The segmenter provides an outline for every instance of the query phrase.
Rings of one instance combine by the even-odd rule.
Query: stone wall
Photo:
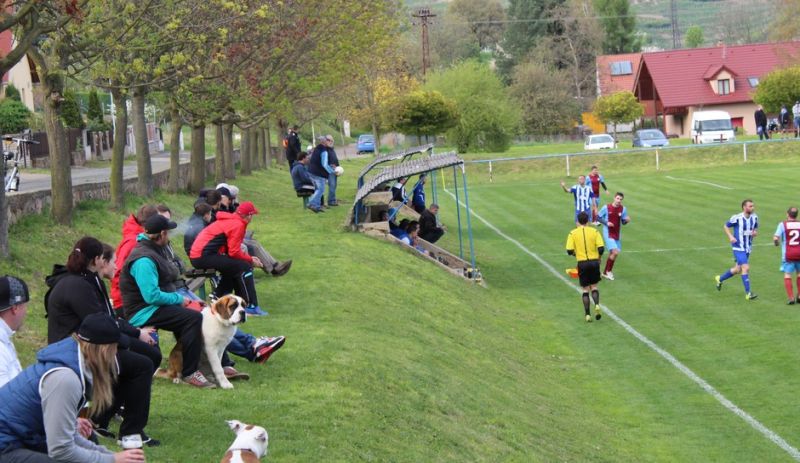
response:
[[[9,224],[14,224],[23,216],[33,214],[40,214],[51,205],[51,190],[39,190],[41,191],[27,192],[7,195]],[[82,201],[95,199],[110,200],[110,181],[102,181],[102,182],[73,185],[73,199],[76,204]],[[154,189],[166,189],[169,175],[169,169],[153,174]],[[179,186],[182,190],[187,186],[189,175],[189,162],[180,164],[180,177]],[[124,188],[126,193],[135,193],[137,178],[124,178]],[[213,178],[214,174],[214,158],[207,158],[206,163],[206,179]],[[234,153],[234,159],[238,160],[238,149]]]

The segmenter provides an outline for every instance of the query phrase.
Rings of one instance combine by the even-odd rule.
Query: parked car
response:
[[[368,153],[374,153],[375,149],[374,136],[371,134],[363,134],[358,137],[357,144],[357,154]]]
[[[643,129],[636,131],[633,137],[633,147],[649,147],[668,146],[669,144],[668,140],[664,133],[658,129]]]
[[[584,150],[591,150],[612,149],[616,148],[616,142],[612,136],[607,134],[597,134],[595,135],[590,135],[586,137],[584,145]]]

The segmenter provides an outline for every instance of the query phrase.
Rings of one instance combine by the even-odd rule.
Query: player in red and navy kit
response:
[[[627,209],[622,204],[624,197],[623,192],[617,192],[612,203],[601,208],[598,214],[598,221],[604,225],[603,230],[603,237],[606,244],[606,249],[610,250],[602,276],[607,279],[613,281],[614,277],[612,270],[618,255],[621,251],[621,228],[630,222],[630,218],[627,213]]]
[[[796,303],[800,303],[800,223],[797,219],[798,215],[798,208],[792,207],[787,210],[787,219],[778,224],[773,240],[774,244],[782,247],[782,260],[781,269],[784,273],[784,282],[788,300],[787,304],[792,305]],[[797,289],[798,293],[796,297],[793,293],[792,278],[792,273],[796,274]]]
[[[600,188],[601,185],[606,194],[610,194],[604,182],[604,177],[600,174],[597,165],[591,167],[591,172],[586,177],[587,183],[591,186],[594,197],[593,196],[594,208],[594,213],[592,220],[596,225],[598,221],[597,215],[600,205]]]

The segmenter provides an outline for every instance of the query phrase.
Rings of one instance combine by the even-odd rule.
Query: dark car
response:
[[[637,130],[634,135],[633,140],[633,147],[651,147],[668,146],[669,144],[668,140],[664,133],[657,129],[644,129],[642,130]]]

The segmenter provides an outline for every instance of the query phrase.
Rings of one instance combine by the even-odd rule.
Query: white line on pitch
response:
[[[679,181],[683,181],[707,185],[718,188],[728,190],[733,190],[733,188],[713,183],[704,181],[690,179],[671,177],[673,176],[664,176],[668,179]]]
[[[601,306],[607,315],[630,334],[661,356],[720,403],[728,410],[741,418],[749,425],[790,455],[795,461],[800,461],[800,451],[791,445],[779,435],[767,427],[728,399],[705,380],[676,358],[630,325],[606,306],[601,304]],[[479,215],[472,209],[471,214],[500,236],[516,246],[534,259],[557,278],[580,294],[583,290],[578,287],[537,254],[531,251],[515,239],[508,235]],[[455,195],[446,189],[445,191],[455,199]]]

